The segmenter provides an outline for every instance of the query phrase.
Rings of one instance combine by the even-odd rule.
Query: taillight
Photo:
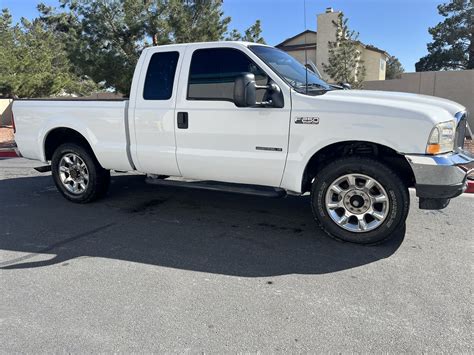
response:
[[[16,133],[16,128],[14,118],[13,111],[12,114],[12,122],[13,132]]]

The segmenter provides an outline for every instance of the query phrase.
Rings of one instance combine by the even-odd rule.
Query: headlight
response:
[[[438,154],[453,151],[454,147],[455,127],[455,121],[449,121],[447,122],[443,122],[436,125],[431,132],[428,142],[426,150],[426,154]]]

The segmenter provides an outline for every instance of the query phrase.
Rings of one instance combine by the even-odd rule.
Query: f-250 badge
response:
[[[295,122],[297,124],[319,124],[319,117],[296,117]]]

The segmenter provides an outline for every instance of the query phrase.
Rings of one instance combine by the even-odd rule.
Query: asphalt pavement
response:
[[[61,197],[54,187],[50,174],[40,174],[30,169],[38,163],[20,159],[2,159],[0,163],[0,353],[129,352],[283,353],[322,352],[473,352],[473,248],[474,194],[466,194],[452,201],[447,209],[439,211],[420,211],[414,193],[406,230],[389,243],[379,246],[360,246],[330,240],[318,229],[311,215],[308,196],[278,199],[146,185],[142,175],[114,175],[109,195],[103,200],[87,205],[72,204]]]

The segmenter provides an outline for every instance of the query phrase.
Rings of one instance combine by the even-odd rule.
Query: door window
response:
[[[237,77],[245,73],[253,73],[256,79],[257,85],[266,85],[268,82],[268,76],[245,54],[239,50],[230,48],[213,48],[209,49],[201,49],[194,51],[191,62],[188,84],[188,91],[187,96],[188,100],[220,100],[233,101],[234,82]],[[257,100],[261,101],[266,90],[257,90]]]

